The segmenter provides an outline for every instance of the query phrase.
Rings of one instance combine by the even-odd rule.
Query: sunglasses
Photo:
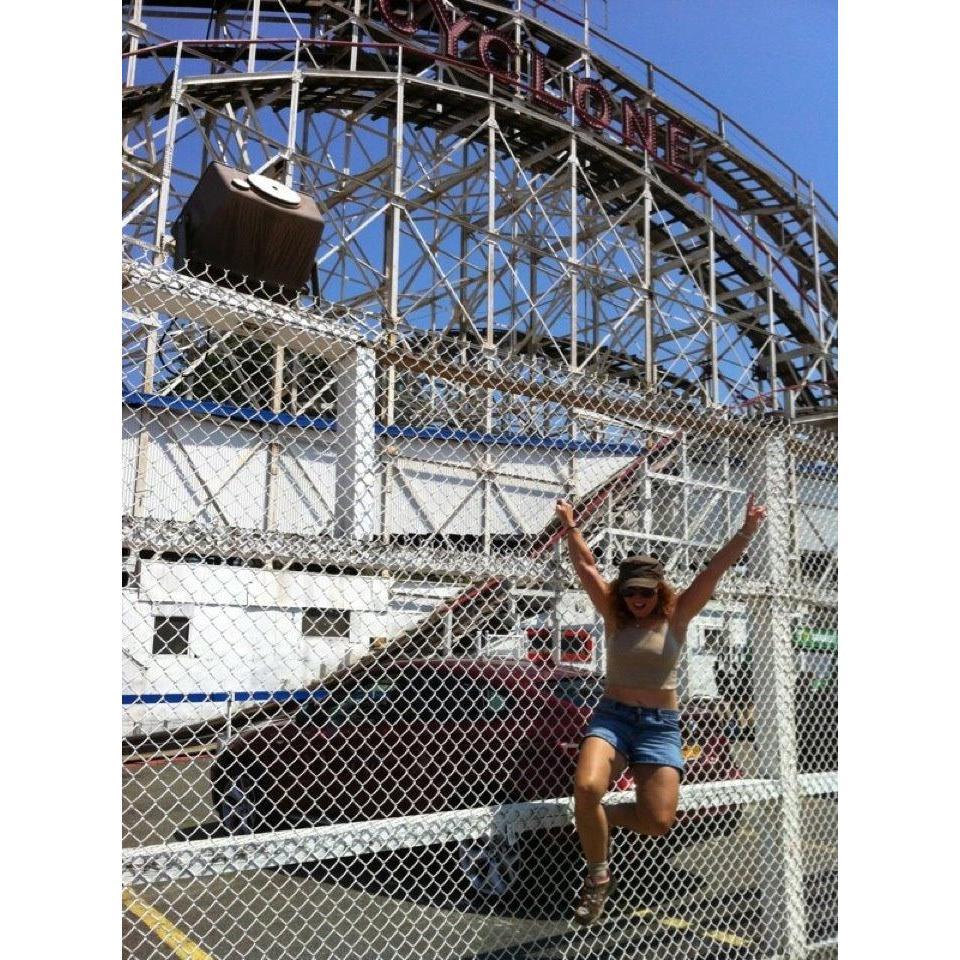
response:
[[[637,597],[644,599],[649,599],[657,594],[656,588],[642,587],[627,587],[620,590],[620,596],[624,598]]]

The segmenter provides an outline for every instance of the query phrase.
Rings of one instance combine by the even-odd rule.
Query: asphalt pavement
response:
[[[469,958],[473,960],[555,960],[585,957],[654,960],[763,956],[763,892],[773,878],[762,841],[771,828],[770,807],[746,804],[737,832],[729,837],[671,844],[669,856],[654,855],[666,848],[617,832],[610,861],[620,871],[621,885],[600,925],[584,930],[569,924],[578,870],[549,859],[526,865],[524,886],[508,898],[482,900],[470,896],[455,865],[455,852],[440,850],[346,862],[232,872],[200,880],[163,882],[125,892],[122,955],[130,960],[383,960]],[[181,830],[213,819],[209,803],[208,756],[124,767],[124,847],[168,842]],[[836,798],[807,798],[803,805],[803,868],[809,942],[828,941],[836,937]],[[836,956],[836,948],[828,946],[815,956]]]

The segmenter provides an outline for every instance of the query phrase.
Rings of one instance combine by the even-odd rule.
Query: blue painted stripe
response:
[[[291,414],[213,401],[202,401],[173,396],[158,395],[124,390],[122,395],[123,403],[133,407],[145,407],[185,413],[206,415],[234,421],[285,426],[296,426],[325,431],[337,429],[336,421],[326,419],[303,416],[295,417]]]
[[[463,442],[535,449],[552,449],[566,451],[614,454],[634,457],[646,453],[646,447],[633,444],[619,443],[607,443],[599,441],[574,441],[561,438],[528,436],[516,434],[502,434],[494,435],[473,431],[465,431],[444,427],[419,428],[377,424],[376,433],[392,438]]]
[[[827,464],[797,463],[796,468],[798,474],[805,475],[825,477],[833,479],[838,477],[838,468],[836,464]]]
[[[291,700],[302,703],[311,700],[321,701],[328,696],[328,691],[319,689],[313,691],[303,690],[212,692],[126,694],[122,695],[122,705],[172,704],[214,702],[227,702],[232,698],[233,702],[239,703],[252,701],[257,702],[285,702]]]
[[[485,445],[635,457],[645,455],[648,447],[636,444],[595,441],[575,441],[562,438],[507,434],[495,435],[446,427],[405,427],[375,423],[375,435],[399,439],[462,443],[467,442]],[[211,401],[204,401],[124,390],[122,394],[123,402],[129,406],[208,416],[239,422],[284,426],[293,426],[321,431],[338,431],[336,420],[278,413],[268,410]],[[797,463],[798,474],[834,478],[839,474],[835,464]],[[745,461],[732,458],[732,465],[742,465]]]
[[[636,457],[646,453],[647,448],[642,445],[532,436],[516,434],[491,434],[475,431],[467,431],[446,427],[405,427],[376,423],[374,429],[377,436],[399,439],[462,443],[467,442],[491,446],[501,446],[530,449],[549,449],[561,451]],[[123,390],[122,401],[129,406],[208,416],[239,422],[301,427],[321,431],[335,431],[339,428],[335,420],[300,416],[212,401],[203,401]]]

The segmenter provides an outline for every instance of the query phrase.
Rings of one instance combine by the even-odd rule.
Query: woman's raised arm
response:
[[[752,492],[748,498],[744,522],[741,528],[714,556],[709,563],[694,579],[689,586],[679,597],[672,620],[681,632],[687,625],[703,608],[711,598],[718,583],[725,572],[739,560],[766,515],[766,508],[755,504]]]
[[[563,527],[571,561],[578,578],[591,601],[606,622],[615,617],[615,600],[612,586],[600,573],[591,550],[574,521],[573,507],[567,500],[557,500],[556,513]]]

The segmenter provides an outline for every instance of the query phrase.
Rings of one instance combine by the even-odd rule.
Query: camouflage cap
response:
[[[645,555],[634,555],[626,558],[619,564],[619,587],[656,587],[664,578],[664,568],[662,562],[656,557]]]

